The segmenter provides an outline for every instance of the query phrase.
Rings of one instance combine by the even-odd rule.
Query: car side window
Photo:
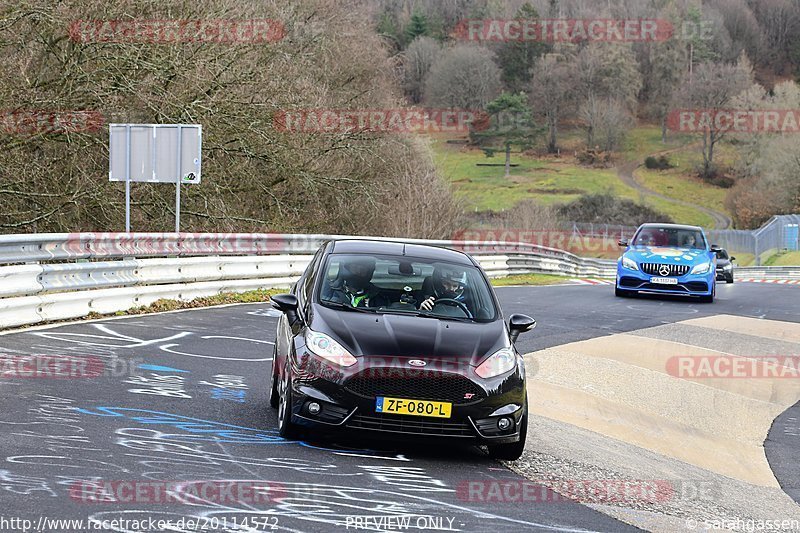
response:
[[[304,308],[306,303],[310,301],[313,288],[313,283],[315,278],[314,273],[322,255],[322,250],[319,249],[308,265],[298,283],[297,297],[300,308]]]

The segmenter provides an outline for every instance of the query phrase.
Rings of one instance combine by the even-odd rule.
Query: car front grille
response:
[[[394,372],[390,376],[391,369],[387,369],[387,375],[377,372],[381,369],[370,369],[359,373],[346,381],[344,385],[345,390],[362,397],[373,399],[379,396],[386,396],[413,399],[443,401],[461,405],[473,403],[484,399],[485,395],[482,389],[466,377],[458,374],[432,371],[414,371],[413,375],[404,376],[402,372]]]
[[[652,263],[642,263],[641,266],[642,271],[648,274],[658,276],[684,276],[689,270],[689,265],[676,265]],[[668,269],[668,273],[663,275],[660,271],[664,267]]]
[[[475,432],[467,421],[455,422],[447,419],[443,419],[384,414],[379,413],[364,415],[357,413],[345,424],[350,428],[372,430],[399,432],[412,434],[469,437],[475,436]]]

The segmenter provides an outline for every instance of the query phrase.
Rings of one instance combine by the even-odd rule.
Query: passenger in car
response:
[[[385,298],[380,298],[380,289],[370,282],[375,270],[376,262],[373,257],[360,257],[344,259],[339,267],[339,273],[335,280],[323,286],[321,300],[340,303],[354,307],[372,307],[383,305]]]

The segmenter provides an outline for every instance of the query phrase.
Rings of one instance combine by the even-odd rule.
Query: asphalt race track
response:
[[[288,442],[277,436],[275,411],[268,406],[266,386],[276,322],[275,312],[264,304],[249,304],[40,328],[1,336],[3,354],[88,357],[106,370],[102,376],[58,379],[12,377],[0,380],[3,408],[0,412],[0,531],[18,531],[1,519],[31,520],[29,531],[91,531],[88,520],[126,519],[106,531],[149,531],[146,520],[172,520],[171,531],[268,531],[396,530],[406,517],[409,530],[475,531],[623,531],[635,529],[576,502],[552,501],[545,488],[540,502],[520,504],[479,501],[465,490],[467,482],[522,479],[477,448],[356,441],[345,436],[322,442]],[[525,312],[537,318],[538,328],[517,342],[522,354],[574,341],[710,315],[725,314],[800,322],[800,286],[740,283],[719,286],[717,301],[711,305],[677,299],[614,298],[612,286],[498,287],[504,313]],[[190,488],[200,480],[237,481],[253,490],[232,494],[199,495]],[[141,488],[152,482],[182,486],[179,496],[166,503]],[[82,519],[84,523],[62,527],[45,520]],[[100,496],[100,487],[120,488],[127,483],[128,490],[111,491],[116,498]],[[797,443],[790,440],[778,444],[784,453]],[[788,480],[786,486],[800,486],[796,480]],[[789,468],[783,475],[798,475]]]

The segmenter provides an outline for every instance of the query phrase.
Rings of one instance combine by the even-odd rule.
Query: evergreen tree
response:
[[[509,177],[512,146],[517,146],[521,152],[532,147],[537,138],[543,133],[543,129],[535,124],[524,93],[512,94],[503,92],[499,97],[487,104],[486,109],[489,118],[481,126],[473,127],[470,136],[472,142],[481,146],[487,157],[493,157],[498,150],[495,146],[498,140],[505,154],[505,176]]]
[[[497,53],[499,64],[502,70],[502,81],[511,92],[517,92],[527,89],[532,77],[532,70],[539,58],[550,50],[551,46],[547,43],[539,41],[508,41],[500,46]],[[520,21],[539,20],[539,13],[531,4],[526,2],[518,11],[515,18]]]

